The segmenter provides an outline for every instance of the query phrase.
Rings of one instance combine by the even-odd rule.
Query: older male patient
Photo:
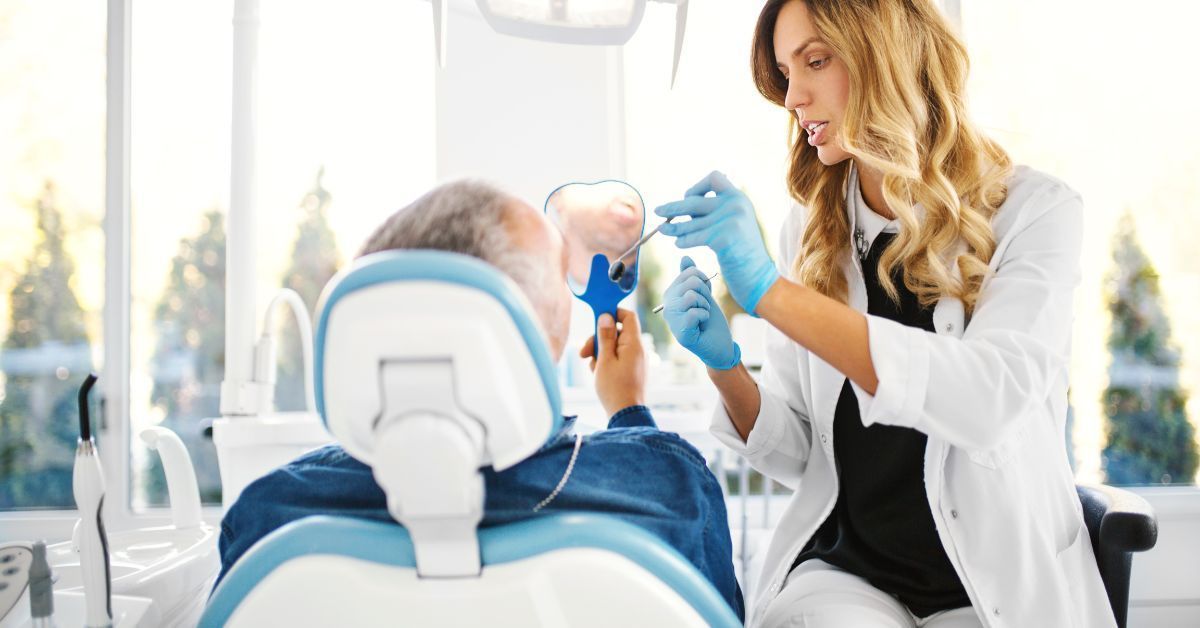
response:
[[[645,370],[637,318],[630,311],[618,311],[621,334],[610,316],[602,316],[598,326],[598,352],[589,338],[579,355],[593,360],[597,393],[610,418],[608,429],[585,436],[572,473],[562,491],[539,512],[534,508],[551,494],[562,477],[574,449],[573,418],[566,418],[563,430],[531,457],[504,471],[484,470],[486,493],[482,528],[517,521],[547,513],[589,511],[611,515],[647,529],[675,548],[707,577],[740,618],[744,615],[741,593],[734,576],[730,535],[722,490],[700,454],[677,435],[660,431],[643,403]],[[572,298],[566,285],[566,253],[560,232],[536,209],[482,182],[462,181],[440,186],[390,217],[368,240],[360,254],[396,249],[436,249],[474,256],[488,262],[513,279],[532,303],[555,362],[561,357],[567,336]],[[332,445],[311,452],[249,485],[223,519],[220,541],[221,579],[246,550],[268,533],[290,522],[314,514],[335,514],[391,522],[384,492],[375,482],[371,469],[348,455],[340,446]]]

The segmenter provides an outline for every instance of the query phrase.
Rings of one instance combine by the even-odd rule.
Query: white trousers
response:
[[[769,628],[782,627],[811,628],[981,628],[981,624],[971,606],[938,612],[925,618],[918,618],[894,597],[872,586],[864,579],[817,559],[810,559],[796,567],[789,575],[783,589],[767,608],[762,625]]]

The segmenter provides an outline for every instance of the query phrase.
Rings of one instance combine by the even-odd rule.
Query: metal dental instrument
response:
[[[626,269],[625,265],[622,260],[631,255],[636,251],[661,229],[663,225],[670,223],[675,217],[669,217],[662,223],[635,243],[631,248],[626,251],[611,264],[608,271],[609,277],[612,281],[619,281]]]
[[[31,628],[54,628],[53,581],[53,575],[47,561],[45,542],[39,540],[33,544],[33,559],[29,571],[29,579]]]
[[[655,307],[652,311],[652,313],[657,314],[661,312],[664,309],[665,303],[663,303]],[[720,274],[718,270],[718,272],[714,273],[705,279],[706,282],[710,282]]]

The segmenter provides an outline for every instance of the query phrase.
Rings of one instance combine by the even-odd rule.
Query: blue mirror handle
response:
[[[633,291],[637,281],[637,261],[632,267],[627,269],[619,281],[613,281],[609,276],[610,261],[604,254],[598,253],[593,257],[587,286],[582,294],[576,295],[593,309],[594,338],[597,330],[598,319],[601,314],[608,312],[616,322],[618,304]]]

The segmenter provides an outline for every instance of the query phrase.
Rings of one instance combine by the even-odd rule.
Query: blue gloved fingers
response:
[[[678,221],[664,225],[660,230],[662,234],[674,237],[681,237],[698,231],[707,229],[720,222],[729,214],[723,207],[715,210],[705,215],[694,217],[686,221]]]
[[[710,310],[713,304],[696,290],[688,290],[679,297],[667,302],[667,316],[678,324],[679,330],[698,333],[702,332],[700,325],[708,321],[711,315]]]
[[[697,271],[691,270],[696,267],[692,267],[680,273],[665,290],[663,296],[664,303],[681,296],[687,289],[682,284]]]
[[[712,239],[716,237],[716,233],[714,229],[710,229],[697,232],[684,236],[676,238],[674,242],[675,246],[680,249],[686,249],[700,247],[707,247],[715,250],[719,247],[714,246]]]
[[[711,284],[699,273],[695,273],[684,277],[679,283],[681,293],[685,293],[690,290],[698,293],[710,303],[715,303],[711,290]]]
[[[678,297],[669,301],[668,308],[675,312],[686,312],[692,309],[700,308],[705,309],[710,308],[710,303],[705,297],[695,290],[687,290]]]
[[[687,267],[681,271],[664,292],[664,297],[677,296],[682,294],[687,288],[685,285],[689,279],[696,279],[707,284],[707,279],[699,268],[693,265]]]
[[[679,270],[684,271],[689,268],[693,268],[696,266],[694,261],[690,257],[685,255],[681,258],[680,263]]]
[[[711,314],[706,308],[693,308],[684,312],[682,319],[683,326],[687,329],[696,329],[702,331],[700,327],[709,321]]]
[[[726,369],[737,363],[738,351],[732,340],[728,323],[712,297],[710,284],[705,276],[690,258],[685,257],[680,263],[681,271],[664,294],[664,318],[672,334],[683,347],[698,357],[711,368]]]
[[[720,252],[725,248],[730,237],[729,231],[724,224],[724,220],[717,220],[708,227],[676,238],[675,243],[677,248],[683,249],[704,246],[718,252],[718,262],[721,258]]]
[[[685,193],[685,197],[702,197],[709,191],[719,194],[734,187],[727,177],[722,173],[718,171],[713,171],[690,188]]]
[[[664,218],[687,216],[695,217],[708,214],[722,204],[723,200],[717,197],[688,197],[681,200],[671,202],[658,206],[655,210],[655,214]]]

